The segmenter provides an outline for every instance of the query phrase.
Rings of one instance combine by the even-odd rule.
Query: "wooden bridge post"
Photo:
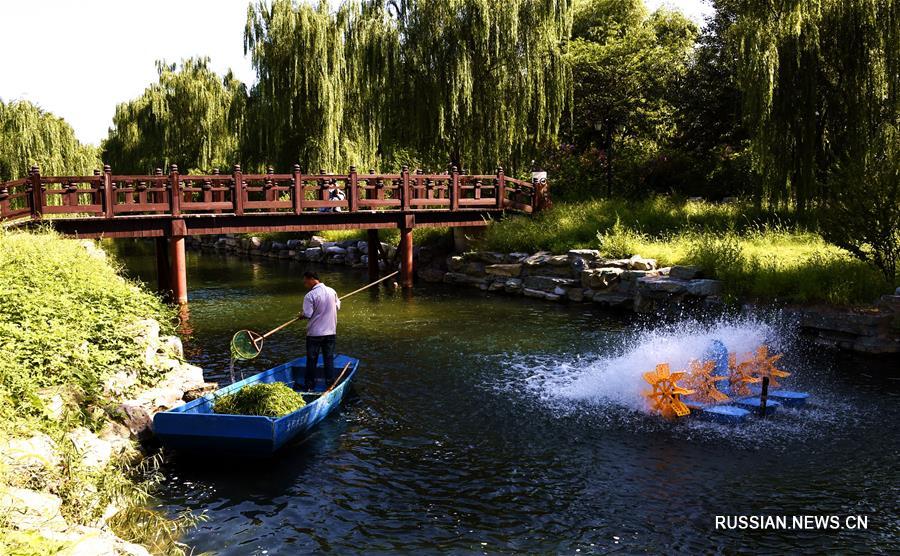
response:
[[[304,191],[301,169],[299,164],[293,164],[293,209],[295,214],[298,215],[302,214],[303,209]]]
[[[102,194],[104,202],[104,216],[107,218],[113,218],[115,215],[114,208],[116,195],[114,191],[111,176],[111,166],[108,164],[104,164],[102,176],[103,178],[103,185]]]
[[[498,166],[496,171],[497,179],[496,177],[497,208],[503,210],[505,203],[505,179],[504,170],[502,166]]]
[[[235,215],[240,216],[244,214],[244,190],[242,176],[241,165],[235,164],[233,168],[233,178],[234,186],[233,197],[234,211]]]
[[[401,195],[401,209],[405,211],[410,209],[410,200],[411,196],[409,176],[409,166],[403,165],[401,173],[402,186]]]
[[[348,189],[346,196],[348,201],[348,212],[356,212],[359,197],[358,192],[358,175],[356,166],[351,166],[350,169]]]
[[[169,246],[167,237],[157,237],[155,246],[157,267],[157,280],[158,284],[157,291],[162,295],[167,298],[171,296],[171,270],[169,262]]]
[[[31,174],[30,178],[31,182],[31,215],[33,219],[39,219],[42,217],[43,199],[43,194],[39,166],[33,165],[31,168]]]
[[[368,268],[369,282],[373,282],[378,279],[379,271],[379,263],[380,243],[378,231],[377,229],[367,229],[367,246]]]
[[[172,163],[170,173],[170,203],[171,213],[174,217],[180,215],[181,194],[180,181],[178,171],[178,166]]]
[[[455,211],[459,210],[459,197],[460,193],[459,186],[459,172],[457,167],[454,165],[450,167],[451,175],[450,202],[451,207],[451,211]]]
[[[185,236],[173,236],[169,241],[171,264],[171,269],[170,278],[172,293],[172,300],[174,303],[181,304],[187,303],[188,299],[187,288],[186,265],[185,240]]]
[[[401,227],[400,250],[401,274],[401,286],[408,289],[413,287],[414,272],[413,263],[413,229],[415,225],[415,215],[408,214],[404,216],[403,226]]]

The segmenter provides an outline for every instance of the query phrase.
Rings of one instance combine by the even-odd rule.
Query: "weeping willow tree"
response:
[[[738,54],[738,77],[744,100],[744,111],[753,134],[752,146],[757,170],[765,187],[760,196],[775,204],[793,203],[802,211],[829,198],[827,174],[840,162],[864,157],[884,134],[883,126],[898,124],[900,79],[900,9],[894,0],[721,0],[721,4],[739,15],[730,32]]]
[[[258,76],[258,82],[250,93],[244,151],[247,159],[257,166],[271,164],[286,166],[301,161],[310,168],[341,168],[351,164],[369,166],[375,163],[388,113],[392,77],[396,76],[399,40],[396,29],[381,6],[375,3],[344,3],[334,12],[326,1],[314,7],[305,3],[295,5],[289,0],[277,0],[270,4],[263,2],[249,6],[245,35],[245,52],[249,53]]]
[[[180,65],[157,62],[158,82],[149,86],[140,97],[117,106],[113,122],[114,126],[103,146],[104,159],[118,172],[150,172],[159,167],[164,168],[174,163],[184,170],[206,172],[215,169],[228,169],[238,158],[240,134],[246,103],[246,88],[230,72],[222,78],[208,67],[209,58],[185,59]]]
[[[13,101],[6,104],[0,99],[0,181],[20,178],[27,175],[32,165],[38,165],[44,175],[67,175],[71,174],[84,175],[101,166],[97,149],[93,146],[81,144],[76,138],[73,129],[64,120],[46,112],[26,101]]]
[[[449,162],[487,171],[500,162],[519,166],[539,148],[555,140],[571,88],[562,54],[570,31],[569,0],[492,2],[488,0],[416,0],[344,2],[334,11],[325,0],[314,6],[277,0],[250,6],[245,34],[245,49],[251,56],[260,80],[250,93],[245,148],[246,157],[257,164],[274,163],[282,166],[299,160],[313,168],[341,168],[350,165],[393,167],[414,158],[434,168],[443,168]]]

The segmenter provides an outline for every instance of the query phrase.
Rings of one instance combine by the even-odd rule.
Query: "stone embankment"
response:
[[[69,523],[62,513],[63,500],[55,493],[62,488],[84,489],[84,501],[93,500],[95,486],[86,480],[73,478],[72,470],[77,469],[85,478],[98,475],[118,458],[136,459],[141,457],[140,442],[151,434],[152,417],[156,412],[177,406],[205,391],[214,389],[215,385],[204,381],[202,369],[184,362],[181,341],[178,337],[160,336],[160,325],[156,320],[148,319],[133,323],[133,336],[144,354],[143,369],[121,369],[104,382],[100,396],[87,408],[76,394],[65,389],[47,390],[42,395],[51,420],[62,421],[66,411],[77,407],[102,419],[102,424],[93,431],[79,425],[57,440],[42,432],[0,441],[0,464],[10,484],[0,490],[0,514],[8,525],[24,533],[32,533],[66,548],[64,554],[81,555],[117,555],[150,556],[145,547],[119,539],[109,528],[107,521],[121,509],[115,502],[108,504],[97,521],[88,525]],[[139,375],[162,377],[150,387],[141,387]],[[78,484],[62,485],[63,480]]]
[[[704,276],[702,268],[691,266],[658,267],[657,261],[636,255],[622,259],[605,258],[595,249],[577,249],[558,254],[548,252],[526,253],[470,252],[459,254],[441,253],[429,247],[415,248],[417,277],[426,282],[440,282],[494,292],[555,302],[590,303],[609,308],[645,313],[659,312],[669,307],[722,307],[723,282]],[[865,310],[828,307],[791,307],[787,312],[810,337],[821,345],[873,354],[900,353],[900,295],[883,296],[877,305]],[[293,239],[282,242],[253,237],[225,235],[193,237],[189,244],[192,248],[269,259],[302,261],[367,268],[368,248],[366,241],[352,240],[333,242],[314,236],[310,239]],[[380,267],[397,267],[396,248],[382,242],[381,248],[389,262],[380,261]]]

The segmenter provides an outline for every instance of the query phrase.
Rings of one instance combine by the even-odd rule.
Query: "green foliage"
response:
[[[283,383],[278,382],[272,383],[259,383],[246,386],[234,393],[215,397],[213,409],[215,413],[237,415],[253,415],[277,418],[293,412],[303,407],[306,403],[302,396]]]
[[[729,32],[738,60],[738,81],[743,98],[743,108],[752,137],[755,168],[763,180],[764,194],[771,202],[794,203],[802,211],[830,197],[823,178],[837,162],[865,156],[878,137],[882,124],[897,124],[900,112],[900,6],[897,2],[881,0],[744,0],[719,2],[736,11],[737,17]]]
[[[479,248],[497,251],[534,251],[544,249],[559,253],[574,248],[597,248],[607,257],[623,257],[635,254],[657,259],[660,265],[698,264],[710,275],[724,280],[727,294],[734,298],[753,298],[799,302],[823,301],[838,304],[869,303],[892,290],[881,274],[847,252],[826,243],[818,233],[805,229],[791,211],[774,212],[743,204],[714,204],[658,197],[638,202],[608,200],[579,203],[559,203],[550,210],[533,217],[514,217],[492,224]]]
[[[639,180],[639,169],[654,157],[661,147],[674,133],[674,93],[676,84],[686,71],[697,34],[697,27],[679,12],[661,10],[649,15],[641,0],[584,0],[575,6],[572,42],[567,55],[574,80],[572,141],[579,149],[590,155],[581,161],[587,171],[574,178],[564,174],[558,179],[560,188],[570,198],[596,197],[603,193],[611,196],[618,171],[624,174],[616,193],[623,194],[623,187],[633,188]]]
[[[11,402],[0,404],[0,418],[6,420],[20,414],[38,416],[43,415],[43,404],[35,394],[41,388],[64,386],[80,393],[88,400],[92,399],[105,378],[120,369],[144,370],[141,350],[134,340],[132,323],[141,319],[154,317],[167,324],[170,314],[156,297],[118,275],[115,267],[91,254],[76,240],[64,240],[50,232],[29,233],[0,231],[0,391],[0,396]],[[143,376],[146,381],[155,377]]]
[[[119,173],[151,173],[157,168],[165,169],[171,164],[177,164],[184,172],[205,173],[217,169],[228,171],[238,161],[240,130],[243,122],[246,99],[246,88],[229,73],[221,78],[209,68],[209,58],[193,58],[182,61],[180,65],[157,62],[158,82],[149,86],[140,97],[118,105],[113,120],[114,126],[103,145],[104,159]]]
[[[485,0],[413,0],[387,4],[369,0],[343,3],[333,10],[325,0],[314,5],[279,0],[251,5],[245,35],[245,49],[250,53],[260,81],[251,91],[245,153],[253,164],[289,165],[299,161],[311,169],[356,166],[394,169],[415,159],[430,168],[444,169],[449,161],[477,170],[492,171],[500,161],[512,170],[525,164],[538,147],[554,142],[569,90],[568,70],[561,57],[570,28],[568,0],[541,2],[518,0],[496,3]]]
[[[0,181],[16,179],[27,176],[32,165],[38,165],[44,175],[88,175],[93,170],[101,167],[98,150],[93,146],[81,144],[76,138],[72,129],[64,120],[53,115],[26,101],[13,101],[5,104],[0,98]]]

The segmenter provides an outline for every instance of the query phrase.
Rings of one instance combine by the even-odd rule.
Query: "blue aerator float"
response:
[[[783,390],[777,379],[787,378],[791,374],[777,368],[776,363],[781,358],[780,354],[770,355],[766,345],[759,346],[755,352],[746,354],[738,361],[737,353],[730,353],[722,341],[714,340],[710,344],[700,360],[691,360],[687,369],[671,372],[669,363],[659,363],[655,370],[643,374],[645,380],[652,388],[644,393],[651,410],[667,418],[679,418],[694,415],[709,420],[726,423],[740,423],[752,416],[768,416],[782,407],[799,407],[804,405],[808,397],[807,393]]]

